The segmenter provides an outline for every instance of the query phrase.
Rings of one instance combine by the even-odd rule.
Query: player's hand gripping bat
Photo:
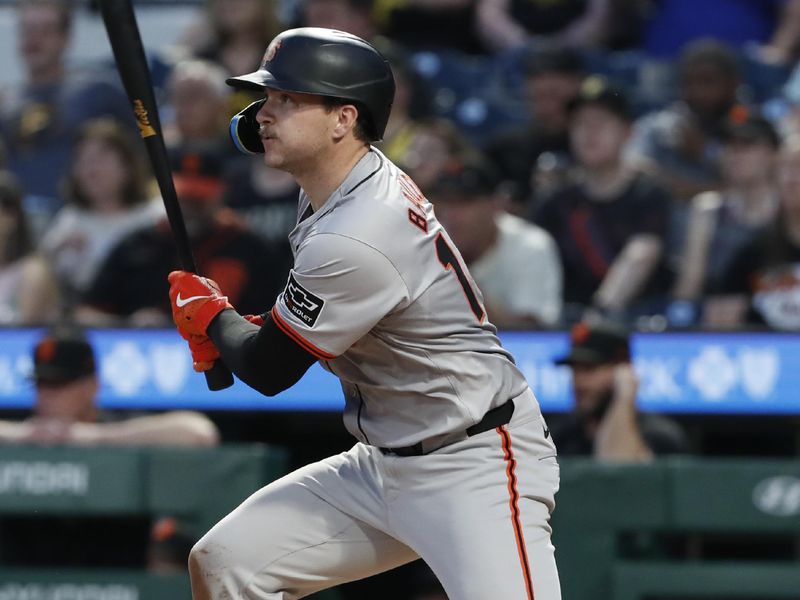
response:
[[[196,267],[192,254],[185,225],[176,194],[163,138],[149,70],[132,5],[130,0],[100,0],[99,5],[112,48],[119,73],[131,103],[160,190],[176,245],[182,269],[195,273]],[[229,387],[234,382],[231,373],[221,361],[217,359],[213,368],[204,372],[209,390],[219,390]]]

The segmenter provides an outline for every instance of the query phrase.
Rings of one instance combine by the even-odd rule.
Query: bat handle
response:
[[[218,359],[214,363],[212,368],[204,372],[208,389],[211,391],[218,391],[230,387],[234,382],[232,373],[222,361]]]

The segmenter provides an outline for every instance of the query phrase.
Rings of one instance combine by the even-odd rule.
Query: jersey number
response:
[[[479,321],[483,322],[485,315],[484,311],[456,255],[443,236],[438,234],[435,241],[437,256],[440,262],[446,270],[452,269],[455,273],[469,304],[472,311]]]

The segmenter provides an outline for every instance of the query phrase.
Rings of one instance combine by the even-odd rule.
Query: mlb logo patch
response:
[[[283,300],[286,307],[299,319],[309,327],[313,327],[317,320],[325,302],[319,297],[310,292],[300,285],[290,273],[286,288],[283,294]]]

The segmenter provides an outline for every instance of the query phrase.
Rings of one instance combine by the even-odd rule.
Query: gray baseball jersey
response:
[[[360,441],[380,447],[403,447],[425,440],[445,440],[449,432],[463,431],[480,420],[488,410],[523,392],[528,385],[507,351],[503,349],[483,310],[481,295],[459,253],[435,217],[433,208],[410,178],[374,148],[366,154],[318,212],[311,214],[309,200],[301,193],[298,225],[289,236],[295,255],[295,266],[272,312],[273,320],[294,340],[320,359],[323,366],[341,379],[346,399],[345,426]]]

